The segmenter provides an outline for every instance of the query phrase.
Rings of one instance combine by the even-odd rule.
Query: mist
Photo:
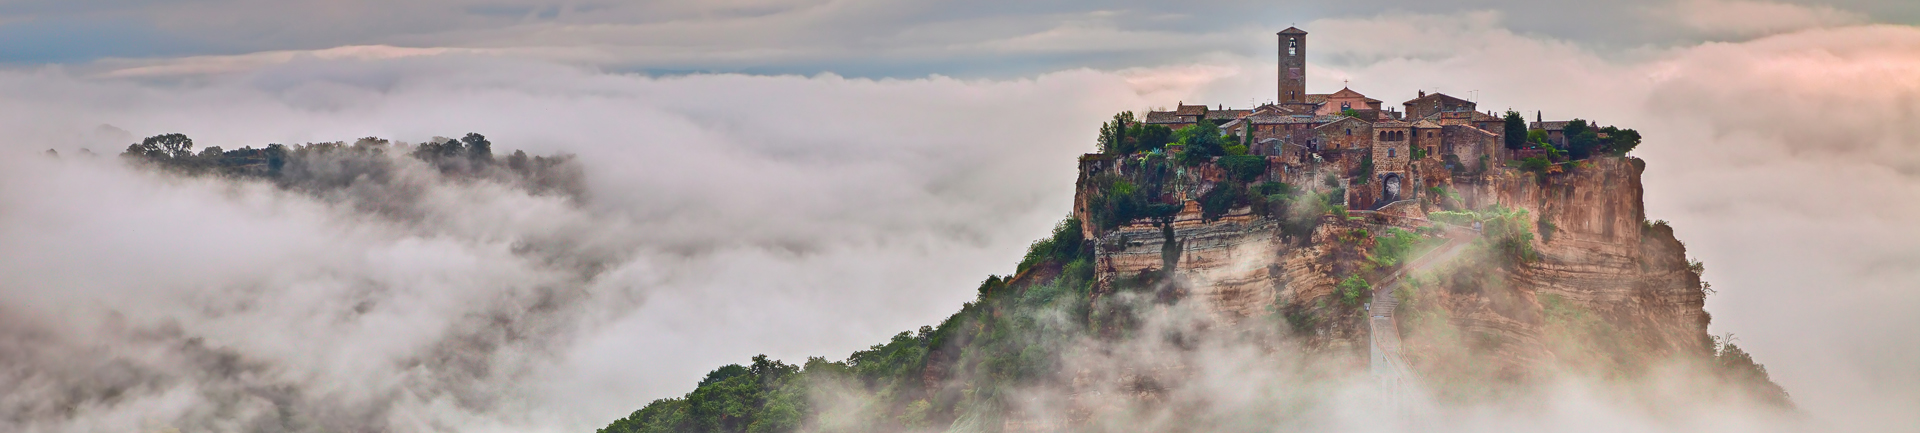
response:
[[[135,430],[258,431],[282,427],[406,431],[580,431],[593,429],[654,399],[685,393],[707,370],[761,353],[792,362],[812,356],[838,357],[951,314],[987,274],[1007,274],[1023,249],[1069,210],[1076,154],[1091,151],[1098,122],[1114,113],[1181,101],[1238,105],[1273,94],[1271,61],[1218,53],[1199,63],[1109,70],[1067,70],[1014,79],[853,79],[836,76],[695,75],[655,77],[503,56],[437,53],[381,58],[292,58],[239,72],[162,82],[104,78],[54,67],[0,72],[0,130],[8,131],[0,164],[0,377],[0,424],[21,431]],[[1599,54],[1563,40],[1511,31],[1498,13],[1329,19],[1309,23],[1325,61],[1310,69],[1312,92],[1329,91],[1340,81],[1389,103],[1417,91],[1476,92],[1482,107],[1544,111],[1549,120],[1580,117],[1642,130],[1649,218],[1670,220],[1719,292],[1708,299],[1715,334],[1733,333],[1791,394],[1807,419],[1772,429],[1893,428],[1920,424],[1920,361],[1919,270],[1920,178],[1920,28],[1834,23],[1737,41]],[[142,137],[175,131],[226,149],[379,137],[416,143],[478,131],[493,140],[496,153],[575,154],[586,186],[582,197],[532,193],[511,184],[453,179],[401,156],[384,188],[408,191],[405,215],[369,213],[351,198],[290,191],[259,181],[177,176],[129,166],[114,155]],[[1609,403],[1604,390],[1572,380],[1536,415],[1489,410],[1445,415],[1463,429],[1676,430],[1741,422],[1740,415],[1664,421]],[[1226,343],[1204,356],[1205,394],[1229,395],[1247,384],[1295,383],[1260,375],[1280,362]]]

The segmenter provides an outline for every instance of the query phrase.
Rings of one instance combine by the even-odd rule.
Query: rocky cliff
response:
[[[1226,326],[1273,315],[1304,339],[1311,350],[1332,354],[1362,355],[1366,333],[1357,299],[1341,289],[1343,280],[1376,281],[1396,268],[1377,259],[1376,238],[1395,230],[1432,235],[1434,213],[1465,215],[1460,224],[1475,224],[1475,210],[1499,209],[1522,223],[1525,257],[1504,257],[1491,240],[1476,254],[1415,272],[1402,312],[1417,319],[1401,323],[1415,367],[1442,377],[1454,376],[1450,355],[1468,355],[1491,364],[1476,375],[1514,379],[1573,364],[1625,369],[1651,360],[1711,354],[1701,281],[1669,228],[1645,220],[1639,161],[1620,157],[1596,157],[1550,175],[1497,167],[1475,176],[1443,176],[1416,197],[1377,212],[1333,212],[1319,216],[1309,235],[1289,236],[1282,227],[1289,215],[1250,204],[1209,219],[1195,200],[1223,184],[1219,174],[1201,167],[1177,172],[1163,193],[1182,204],[1172,217],[1136,219],[1107,230],[1088,224],[1085,235],[1094,240],[1099,294],[1112,291],[1114,285],[1171,268],[1178,294],[1203,306],[1210,319]],[[1316,171],[1274,162],[1259,180],[1337,193],[1347,186]],[[1143,164],[1083,163],[1077,214],[1083,220],[1098,219],[1088,202],[1101,193],[1096,177]],[[1614,347],[1598,349],[1581,345],[1603,337]],[[1569,323],[1556,315],[1574,315],[1581,323]]]
[[[1672,387],[1660,380],[1633,380],[1680,370],[1705,390],[1743,389],[1749,396],[1787,406],[1786,396],[1743,351],[1708,336],[1701,269],[1665,224],[1644,218],[1640,160],[1604,155],[1531,166],[1491,157],[1469,164],[1427,153],[1381,175],[1368,160],[1238,155],[1208,157],[1153,150],[1081,157],[1073,215],[1032,247],[1011,276],[990,276],[977,288],[978,297],[947,319],[835,361],[814,357],[798,367],[756,356],[751,366],[721,366],[684,397],[657,400],[601,432],[947,431],[951,432],[1331,430],[1342,426],[1327,419],[1373,370],[1390,395],[1414,395],[1441,404],[1523,400],[1543,379],[1571,373],[1634,386]],[[1358,403],[1364,412],[1378,407],[1377,399]],[[1381,364],[1394,365],[1391,375],[1378,375]]]

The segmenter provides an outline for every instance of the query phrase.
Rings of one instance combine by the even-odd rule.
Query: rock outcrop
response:
[[[1498,167],[1473,176],[1439,176],[1441,189],[1418,190],[1415,198],[1381,207],[1380,211],[1325,214],[1307,236],[1288,236],[1281,227],[1283,216],[1250,206],[1236,208],[1217,218],[1205,218],[1196,200],[1221,179],[1216,171],[1204,167],[1180,171],[1165,194],[1181,202],[1180,212],[1167,219],[1138,219],[1106,231],[1088,224],[1085,234],[1094,241],[1099,286],[1094,292],[1112,291],[1115,284],[1174,268],[1169,275],[1184,302],[1198,302],[1211,320],[1226,327],[1263,319],[1286,323],[1317,352],[1363,356],[1366,333],[1360,306],[1341,293],[1340,282],[1354,275],[1369,280],[1393,271],[1371,263],[1373,236],[1393,226],[1412,229],[1431,224],[1425,217],[1448,206],[1471,210],[1499,208],[1523,211],[1533,258],[1506,260],[1491,251],[1425,271],[1426,290],[1405,308],[1429,308],[1452,330],[1442,333],[1408,330],[1409,357],[1432,368],[1443,360],[1419,352],[1440,345],[1467,345],[1498,377],[1523,378],[1573,355],[1553,341],[1558,324],[1550,313],[1565,310],[1592,318],[1626,346],[1606,355],[1613,364],[1685,354],[1711,354],[1700,280],[1668,227],[1647,222],[1641,198],[1640,162],[1623,157],[1594,157],[1557,174],[1539,174]],[[1263,179],[1335,192],[1318,181],[1324,174],[1276,163]],[[1098,161],[1083,164],[1079,218],[1087,221],[1091,176],[1119,168]],[[1451,198],[1434,196],[1445,189]]]

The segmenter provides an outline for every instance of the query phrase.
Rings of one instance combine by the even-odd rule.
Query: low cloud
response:
[[[1006,273],[1023,248],[1069,209],[1075,155],[1091,149],[1096,124],[1112,112],[1182,101],[1236,105],[1273,94],[1269,59],[1207,56],[1199,64],[1109,72],[1072,70],[1010,80],[852,79],[835,76],[697,75],[665,78],[605,73],[512,57],[454,53],[405,57],[296,58],[198,79],[161,84],[83,77],[57,69],[0,73],[0,129],[10,131],[0,168],[0,349],[0,382],[28,391],[0,399],[0,421],[27,431],[88,431],[178,425],[233,431],[266,428],[249,422],[292,414],[295,422],[346,430],[575,431],[596,427],[653,399],[685,392],[705,370],[763,352],[792,362],[810,354],[837,357],[947,315],[990,273]],[[1420,89],[1479,93],[1483,108],[1543,109],[1549,118],[1586,117],[1643,131],[1650,218],[1668,219],[1708,267],[1716,332],[1734,332],[1812,417],[1854,427],[1897,426],[1920,399],[1913,281],[1920,197],[1915,49],[1920,31],[1903,25],[1816,29],[1759,39],[1602,56],[1566,41],[1509,31],[1498,14],[1409,16],[1315,23],[1315,49],[1336,60],[1313,68],[1314,91],[1331,91],[1336,78],[1391,104]],[[421,167],[401,168],[418,195],[419,218],[372,216],[338,200],[221,179],[185,179],[127,169],[112,156],[134,138],[183,131],[204,148],[346,140],[370,135],[415,142],[472,132],[488,134],[498,150],[577,154],[586,174],[587,201],[527,194],[509,186],[444,180]],[[1453,42],[1442,51],[1381,34]],[[530,239],[548,247],[545,254],[526,254]]]

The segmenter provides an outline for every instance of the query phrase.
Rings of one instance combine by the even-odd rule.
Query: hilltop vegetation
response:
[[[396,156],[403,156],[427,165],[443,176],[466,181],[487,180],[517,185],[537,194],[558,194],[584,200],[585,190],[581,170],[570,155],[532,156],[517,150],[504,158],[494,158],[491,141],[481,134],[470,133],[459,139],[435,138],[415,146],[374,137],[361,138],[351,143],[329,142],[288,145],[276,144],[227,150],[219,146],[208,146],[196,152],[194,140],[182,134],[174,133],[148,137],[127,147],[119,156],[133,163],[181,174],[267,180],[289,189],[318,193],[342,189],[359,182],[382,184],[394,182],[403,168]],[[380,203],[362,203],[373,207]]]
[[[1011,277],[989,276],[977,289],[976,299],[936,326],[898,334],[888,341],[834,362],[816,357],[797,367],[755,356],[750,365],[727,365],[712,371],[686,396],[657,400],[601,429],[601,433],[742,432],[765,433],[805,430],[847,432],[889,432],[954,427],[959,430],[994,431],[1014,388],[1064,380],[1057,368],[1069,341],[1122,331],[1129,309],[1119,302],[1094,302],[1091,248],[1080,235],[1080,222],[1069,218],[1056,226],[1051,237],[1034,243]]]

